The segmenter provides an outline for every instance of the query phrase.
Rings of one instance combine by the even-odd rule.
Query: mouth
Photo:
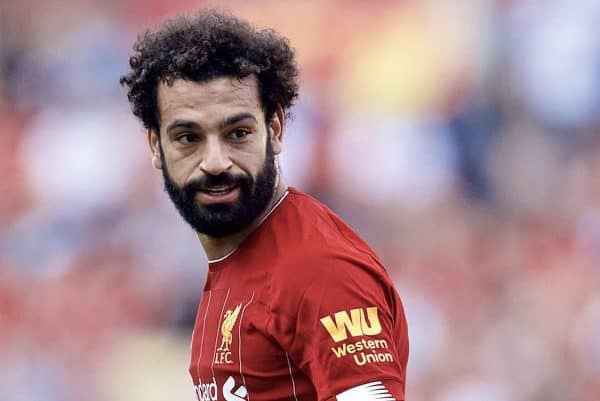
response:
[[[221,185],[219,186],[213,186],[197,192],[196,196],[199,201],[205,204],[220,203],[231,202],[235,200],[239,195],[239,185]]]

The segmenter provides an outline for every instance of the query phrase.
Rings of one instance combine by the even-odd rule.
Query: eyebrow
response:
[[[181,128],[191,130],[198,130],[202,128],[196,123],[191,121],[185,120],[175,120],[167,126],[166,131],[166,132],[170,132],[176,129]]]
[[[256,123],[258,123],[257,119],[251,113],[247,112],[242,112],[240,113],[229,117],[219,124],[219,128],[222,129],[235,124],[239,122],[247,119],[251,119],[252,120]]]
[[[171,132],[176,129],[197,130],[202,130],[202,127],[198,124],[192,121],[186,120],[175,120],[166,127],[166,132]],[[222,129],[235,124],[239,122],[247,119],[251,119],[256,123],[258,123],[257,119],[250,113],[246,112],[242,112],[231,116],[226,119],[219,124],[219,128]]]

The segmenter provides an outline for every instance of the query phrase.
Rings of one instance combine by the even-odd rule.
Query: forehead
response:
[[[231,114],[243,111],[253,113],[259,122],[262,111],[260,100],[257,81],[254,75],[241,79],[230,77],[219,77],[206,82],[197,82],[180,79],[175,79],[171,86],[161,82],[158,87],[157,97],[161,126],[165,126],[170,121],[181,119],[196,121],[202,125],[217,123]]]

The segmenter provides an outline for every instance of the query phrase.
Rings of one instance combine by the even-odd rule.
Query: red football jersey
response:
[[[209,272],[197,316],[192,339],[190,372],[194,382],[198,399],[202,401],[273,401],[278,400],[301,401],[335,401],[404,400],[404,394],[408,348],[407,324],[401,302],[390,278],[380,261],[368,245],[328,208],[309,196],[291,187],[259,227],[234,251],[224,258],[209,262]]]

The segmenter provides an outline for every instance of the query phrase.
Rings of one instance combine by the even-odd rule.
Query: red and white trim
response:
[[[381,381],[372,382],[357,386],[349,389],[335,396],[337,401],[397,401]]]

